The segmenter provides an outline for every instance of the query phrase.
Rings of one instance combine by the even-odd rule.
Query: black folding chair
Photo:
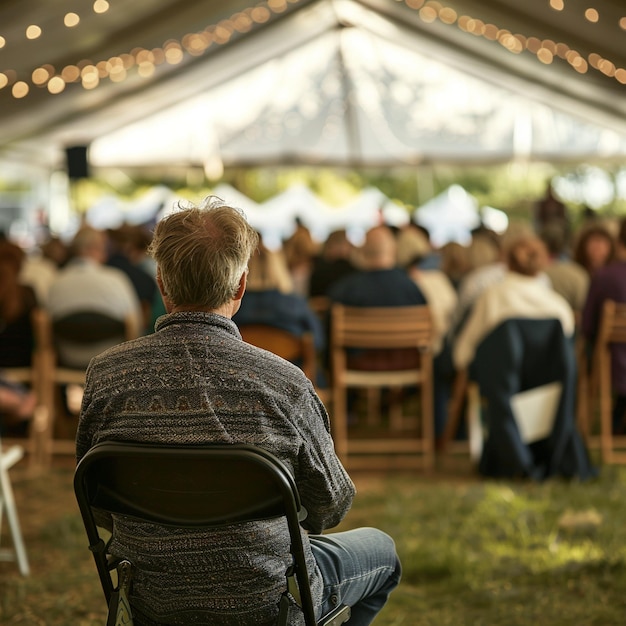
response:
[[[111,601],[118,589],[114,573],[121,561],[110,556],[107,544],[101,536],[94,513],[94,509],[179,528],[208,528],[284,516],[287,522],[291,541],[292,566],[286,571],[287,589],[277,601],[280,608],[277,625],[286,626],[291,596],[302,610],[306,626],[338,626],[350,618],[350,607],[341,605],[318,621],[315,615],[299,522],[306,516],[293,478],[284,464],[269,452],[251,445],[219,444],[200,446],[182,446],[106,442],[95,445],[81,460],[74,475],[74,489],[107,603],[111,606]]]

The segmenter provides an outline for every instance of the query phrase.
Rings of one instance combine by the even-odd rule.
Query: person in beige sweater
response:
[[[534,234],[523,234],[507,248],[507,270],[503,279],[487,288],[477,299],[461,332],[456,339],[453,348],[453,361],[457,369],[464,369],[470,365],[480,342],[503,321],[513,318],[543,319],[550,318],[559,319],[566,336],[572,336],[575,328],[574,314],[568,302],[544,282],[540,276],[548,261],[548,256],[544,243]]]

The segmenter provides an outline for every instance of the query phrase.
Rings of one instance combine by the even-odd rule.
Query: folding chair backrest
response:
[[[126,337],[126,326],[124,321],[94,311],[83,311],[74,313],[55,320],[52,322],[54,336],[63,339],[78,343],[87,343],[115,338],[119,338],[122,342]]]
[[[350,307],[334,304],[331,309],[332,316],[331,327],[333,345],[351,348],[401,348],[414,347],[427,350],[432,341],[432,324],[430,311],[427,306],[385,307]]]
[[[94,447],[79,465],[76,472],[76,480],[82,483],[88,505],[111,512],[165,525],[208,527],[286,515],[285,500],[297,512],[300,505],[292,478],[282,463],[270,454],[240,446],[181,447],[118,443],[106,443]]]
[[[584,480],[593,474],[582,441],[575,424],[575,404],[576,364],[573,338],[564,334],[560,320],[553,318],[536,319],[522,318],[505,319],[484,337],[479,344],[469,371],[470,378],[478,383],[483,404],[483,414],[488,432],[479,466],[482,474],[495,477],[529,476],[539,480],[556,475],[577,476]]]
[[[113,589],[104,547],[99,536],[93,513],[94,508],[150,522],[182,528],[208,528],[242,522],[285,516],[289,529],[296,576],[307,624],[316,624],[299,522],[303,511],[295,483],[287,467],[271,453],[254,446],[227,444],[199,446],[180,446],[106,442],[94,446],[81,460],[76,469],[74,480],[74,489],[107,602],[109,602]]]

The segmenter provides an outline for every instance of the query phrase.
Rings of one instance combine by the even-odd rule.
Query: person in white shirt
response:
[[[141,311],[139,302],[131,282],[122,271],[104,265],[107,258],[107,240],[105,232],[89,227],[83,227],[76,235],[72,244],[74,256],[60,272],[50,287],[46,307],[53,322],[74,313],[87,312],[104,314],[115,320],[124,321],[130,319],[136,335],[141,323]],[[86,367],[91,357],[112,345],[111,340],[104,340],[86,345],[64,342],[58,344],[59,359],[62,363],[71,367]]]

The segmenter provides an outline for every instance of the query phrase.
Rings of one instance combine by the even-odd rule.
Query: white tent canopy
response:
[[[449,0],[441,4],[453,19],[431,17],[411,4],[389,0],[292,0],[240,33],[233,26],[236,17],[254,9],[246,0],[224,3],[191,0],[144,0],[113,8],[105,16],[85,18],[75,31],[52,26],[58,7],[44,0],[24,0],[22,13],[0,8],[0,24],[17,36],[34,17],[45,14],[47,36],[25,47],[8,43],[2,50],[4,61],[28,82],[34,68],[45,63],[58,68],[87,59],[107,65],[108,59],[142,45],[148,51],[186,33],[217,33],[223,23],[234,31],[201,54],[184,54],[179,65],[160,64],[144,79],[133,68],[122,83],[103,78],[91,91],[73,83],[53,97],[46,89],[31,88],[25,99],[12,98],[9,88],[0,88],[0,152],[31,163],[54,153],[58,163],[66,145],[89,145],[93,167],[127,167],[157,165],[204,166],[214,174],[223,166],[310,164],[380,166],[415,165],[426,161],[485,162],[521,158],[559,160],[625,156],[626,108],[622,79],[626,66],[619,9],[613,0],[595,0],[602,19],[591,25],[568,6],[555,12],[546,0],[527,0],[512,11],[506,2]],[[540,63],[535,50],[509,51],[504,40],[468,32],[461,20],[472,17],[473,22],[535,40],[562,44],[550,63]],[[577,66],[561,50],[582,54]],[[604,64],[591,67],[593,56]]]
[[[276,48],[266,61],[237,74],[200,94],[124,128],[106,134],[92,142],[89,158],[96,167],[188,163],[215,168],[215,164],[263,166],[288,163],[390,166],[424,162],[488,162],[532,158],[552,160],[605,156],[626,155],[626,135],[564,111],[558,96],[547,97],[518,78],[499,76],[494,69],[479,65],[467,66],[467,60],[355,3],[348,1],[319,4],[312,8],[307,20],[296,20],[290,24],[290,38],[301,41],[295,49]],[[311,23],[330,23],[329,10],[340,13],[341,27],[308,35]],[[253,51],[263,43],[261,33]],[[266,39],[268,48],[277,45]]]

